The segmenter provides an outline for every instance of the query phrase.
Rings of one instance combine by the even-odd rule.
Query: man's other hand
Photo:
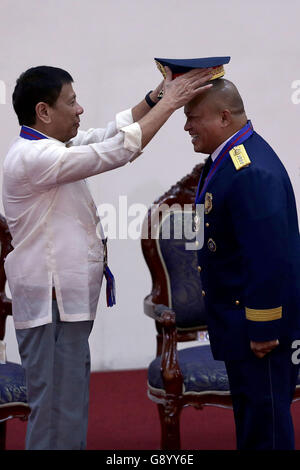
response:
[[[250,345],[251,349],[256,356],[256,357],[261,358],[262,358],[271,351],[278,346],[279,342],[278,340],[272,340],[270,341],[260,342],[250,341]]]
[[[170,102],[175,110],[183,106],[200,94],[212,87],[212,84],[207,84],[213,75],[212,68],[204,69],[193,69],[177,77],[173,81],[172,76],[172,71],[166,66],[166,77],[163,88],[164,92],[163,97],[164,100]]]

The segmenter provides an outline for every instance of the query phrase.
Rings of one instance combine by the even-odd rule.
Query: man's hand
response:
[[[256,356],[256,357],[261,358],[262,358],[271,351],[278,346],[279,342],[278,340],[272,340],[270,341],[260,342],[250,341],[250,345],[251,349]]]
[[[172,76],[172,72],[170,68],[166,67],[166,78],[163,85],[163,100],[168,101],[175,110],[183,106],[197,96],[212,87],[212,84],[204,84],[209,81],[213,74],[212,69],[193,69],[177,77],[173,81]]]
[[[211,84],[203,85],[211,78],[213,73],[211,69],[194,69],[172,80],[172,73],[170,69],[166,67],[167,71],[167,76],[163,83],[163,98],[150,110],[145,100],[141,103],[132,109],[133,120],[139,123],[142,133],[142,149],[147,145],[157,132],[177,109],[183,106],[188,102],[211,87]],[[150,99],[156,100],[152,93]],[[155,92],[158,92],[158,86]]]

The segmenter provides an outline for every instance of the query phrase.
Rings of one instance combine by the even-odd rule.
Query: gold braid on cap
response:
[[[161,63],[156,60],[155,60],[157,67],[162,74],[165,80],[166,76],[166,72],[165,68]]]
[[[209,79],[212,80],[222,77],[223,75],[224,77],[225,71],[223,65],[219,65],[221,66],[213,67],[213,76]],[[158,70],[161,72],[165,80],[166,76],[166,72],[165,68],[159,61],[155,60]]]
[[[220,77],[224,76],[225,72],[223,65],[222,65],[220,66],[219,66],[215,68],[213,68],[213,72],[214,74],[211,78],[210,80],[215,80],[213,79],[222,78]]]

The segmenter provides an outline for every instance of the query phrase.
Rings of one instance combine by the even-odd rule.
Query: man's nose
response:
[[[184,126],[184,130],[187,131],[189,131],[190,127],[190,125],[188,121],[189,120],[187,120]]]
[[[84,110],[83,107],[78,104],[77,111],[77,115],[79,115],[83,114]]]

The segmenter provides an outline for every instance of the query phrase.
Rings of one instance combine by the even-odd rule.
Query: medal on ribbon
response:
[[[106,295],[107,307],[111,307],[116,304],[116,291],[115,280],[113,275],[108,266],[107,261],[108,258],[107,253],[107,238],[106,238],[102,240],[103,242],[104,256],[103,260],[104,266],[104,270],[103,272],[106,279]]]

